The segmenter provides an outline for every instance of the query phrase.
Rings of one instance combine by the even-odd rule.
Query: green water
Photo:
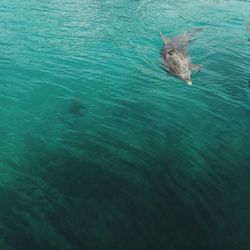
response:
[[[70,0],[18,1],[0,0],[0,116],[0,250],[183,250],[246,250],[250,248],[250,90],[248,82],[250,78],[250,32],[245,28],[250,19],[250,1],[180,1]],[[206,28],[190,46],[190,52],[193,62],[204,65],[201,71],[193,74],[193,86],[187,86],[181,81],[166,74],[160,63],[160,53],[162,42],[159,35],[160,31],[172,37],[196,27]]]

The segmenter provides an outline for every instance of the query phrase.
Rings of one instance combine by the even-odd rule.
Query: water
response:
[[[245,28],[250,19],[250,1],[174,1],[76,0],[14,1],[2,0],[0,4],[0,76],[0,112],[1,116],[0,133],[0,249],[7,250],[51,249],[70,250],[86,249],[117,250],[212,250],[247,250],[250,244],[250,90],[248,82],[250,78],[250,32]],[[193,74],[193,86],[188,86],[178,79],[168,76],[161,67],[159,55],[162,44],[159,34],[160,30],[171,37],[197,27],[206,28],[190,46],[190,54],[194,63],[203,64],[202,72]]]

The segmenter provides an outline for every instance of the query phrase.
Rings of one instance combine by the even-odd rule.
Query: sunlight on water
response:
[[[0,69],[1,79],[0,90],[1,114],[0,137],[0,195],[1,199],[0,216],[0,249],[7,250],[77,250],[87,249],[128,250],[197,250],[245,250],[249,248],[250,207],[250,129],[250,32],[248,28],[250,20],[250,1],[203,1],[151,1],[147,0],[129,1],[121,0],[117,1],[81,0],[12,1],[2,0],[0,4]],[[198,27],[205,28],[190,45],[189,52],[193,62],[202,65],[202,70],[192,74],[193,85],[189,86],[165,72],[160,61],[161,40],[160,31],[172,38]]]

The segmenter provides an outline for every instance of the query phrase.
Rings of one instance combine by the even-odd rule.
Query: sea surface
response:
[[[246,250],[250,249],[250,42],[250,32],[247,28],[250,18],[250,1],[228,0],[206,1],[174,0],[24,0],[1,0],[0,5],[0,233],[0,250]],[[189,52],[194,63],[202,64],[202,71],[192,73],[193,86],[188,86],[182,81],[167,74],[162,67],[160,60],[160,51],[163,44],[159,34],[160,30],[170,38],[200,27],[205,28],[190,45]]]

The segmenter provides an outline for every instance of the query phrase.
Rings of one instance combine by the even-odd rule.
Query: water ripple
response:
[[[250,92],[248,87],[250,62],[249,35],[246,26],[249,21],[249,1],[167,1],[144,0],[140,1],[68,1],[60,0],[39,2],[34,0],[22,2],[2,0],[0,4],[0,75],[1,124],[0,135],[0,193],[2,202],[0,221],[1,232],[0,249],[180,249],[248,249],[247,235],[249,230],[249,159]],[[161,40],[159,34],[160,30],[172,38],[185,31],[191,31],[195,26],[205,28],[190,45],[189,52],[193,62],[202,64],[202,71],[193,73],[193,86],[189,86],[165,72],[160,61]]]

